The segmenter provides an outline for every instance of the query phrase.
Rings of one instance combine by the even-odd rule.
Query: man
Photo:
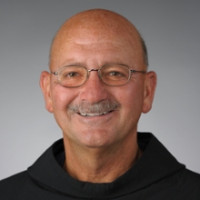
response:
[[[65,22],[56,34],[51,47],[49,64],[50,72],[42,72],[40,82],[48,111],[54,114],[55,118],[63,133],[63,140],[58,141],[52,146],[26,171],[4,180],[0,184],[0,199],[30,200],[41,199],[55,200],[70,199],[116,199],[120,200],[139,199],[182,199],[196,200],[200,198],[200,176],[188,170],[173,157],[151,133],[137,133],[137,126],[141,113],[146,113],[151,110],[156,84],[156,73],[148,70],[148,62],[146,48],[143,40],[137,30],[128,20],[116,13],[106,10],[94,9],[77,14]]]

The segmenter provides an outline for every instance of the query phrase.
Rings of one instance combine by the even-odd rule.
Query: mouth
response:
[[[90,113],[80,112],[76,113],[83,117],[96,117],[106,115],[114,111],[112,110],[110,111],[108,111],[100,113]]]
[[[76,105],[70,105],[69,108],[72,112],[77,114],[82,117],[94,118],[95,117],[102,117],[106,115],[107,116],[111,113],[115,111],[119,110],[120,106],[120,104],[118,102],[114,101],[113,101],[106,100],[102,101],[92,104],[86,101],[82,101],[80,104]]]

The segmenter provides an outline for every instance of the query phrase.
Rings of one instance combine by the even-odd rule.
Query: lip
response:
[[[94,116],[84,115],[86,116],[79,114],[81,113],[75,113],[77,114],[76,116],[78,117],[79,121],[87,124],[95,126],[96,125],[101,124],[105,123],[104,124],[109,122],[115,113],[114,109],[113,111],[110,111],[105,114],[97,115],[93,114],[95,115],[91,114]]]
[[[106,115],[114,111],[106,111],[108,112],[98,113],[78,113],[80,116],[85,117],[98,117]]]

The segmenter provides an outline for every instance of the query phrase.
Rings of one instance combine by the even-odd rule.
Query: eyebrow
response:
[[[67,63],[67,64],[60,67],[60,68],[68,66],[84,66],[86,65],[80,62],[71,62]]]
[[[105,62],[105,63],[97,67],[99,67],[99,68],[103,66],[110,65],[116,65],[114,64],[118,65],[130,67],[132,67],[127,64],[120,62]],[[87,67],[87,65],[83,63],[79,62],[70,62],[72,63],[69,62],[68,64],[64,65],[61,67],[59,67],[59,69],[63,67],[72,66],[80,66]]]

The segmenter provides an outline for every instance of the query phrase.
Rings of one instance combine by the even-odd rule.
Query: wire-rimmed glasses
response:
[[[65,87],[73,88],[74,87],[78,87],[82,85],[86,82],[89,77],[90,72],[94,71],[98,72],[98,75],[101,81],[105,84],[109,86],[121,86],[126,84],[130,79],[132,74],[137,73],[141,73],[145,75],[146,71],[139,71],[132,69],[129,68],[129,66],[122,64],[107,64],[97,69],[88,69],[84,66],[78,65],[69,65],[65,66],[54,72],[50,72],[54,75],[57,76],[58,83]]]

